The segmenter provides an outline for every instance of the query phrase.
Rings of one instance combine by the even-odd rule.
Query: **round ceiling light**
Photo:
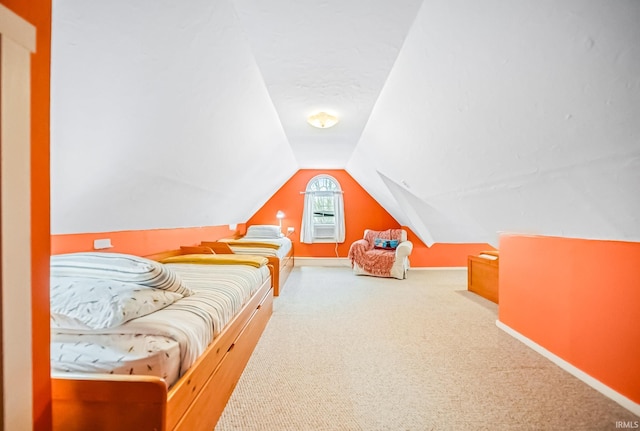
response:
[[[325,112],[319,112],[312,115],[307,118],[308,123],[313,126],[319,128],[328,128],[334,126],[338,122],[338,118],[332,115]]]

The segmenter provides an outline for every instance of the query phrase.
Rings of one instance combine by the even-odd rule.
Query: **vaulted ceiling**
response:
[[[344,168],[403,225],[407,225],[426,242],[496,242],[500,231],[575,237],[640,241],[640,28],[640,3],[634,0],[541,2],[537,1],[322,0],[116,1],[54,0],[52,35],[52,230],[53,234],[229,224],[246,221],[298,168]],[[331,129],[316,129],[307,124],[306,116],[321,109],[336,114],[341,121]]]
[[[243,29],[247,34],[249,43],[290,145],[301,168],[344,168],[360,138],[374,106],[401,49],[403,43],[419,10],[422,0],[386,1],[297,1],[283,0],[266,2],[258,0],[239,0],[233,2]],[[321,110],[335,114],[340,120],[337,126],[329,129],[316,129],[307,124],[306,117]]]

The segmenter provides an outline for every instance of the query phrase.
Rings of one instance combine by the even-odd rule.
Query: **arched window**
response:
[[[345,236],[344,208],[343,193],[337,180],[329,175],[318,175],[310,180],[305,191],[304,207],[300,241],[304,243],[333,242],[339,243],[344,242]]]

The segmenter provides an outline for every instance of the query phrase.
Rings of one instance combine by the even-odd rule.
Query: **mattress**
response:
[[[152,375],[162,377],[170,385],[178,380],[180,371],[180,347],[176,341],[166,337],[149,335],[131,334],[96,334],[86,335],[57,333],[51,343],[51,359],[52,371],[53,375],[96,373],[119,374]]]
[[[234,253],[241,254],[267,256],[275,256],[281,258],[288,255],[292,247],[292,241],[287,237],[263,239],[257,238],[248,238],[244,237],[237,239],[224,239],[218,240],[229,243],[229,246]],[[260,242],[270,245],[269,247],[261,247],[255,244]],[[278,248],[270,247],[273,245],[278,245]],[[244,243],[248,244],[246,246],[238,243]]]
[[[52,332],[51,368],[54,376],[62,376],[66,373],[80,374],[87,373],[106,373],[152,375],[165,378],[170,387],[186,371],[270,275],[267,265],[257,268],[245,265],[166,264],[179,274],[185,283],[195,294],[185,297],[158,311],[132,320],[118,327],[87,332],[69,330]]]

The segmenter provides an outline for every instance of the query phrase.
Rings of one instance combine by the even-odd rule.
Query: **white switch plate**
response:
[[[98,250],[99,249],[103,249],[112,248],[111,240],[107,238],[108,239],[98,239],[94,240],[94,249]]]
[[[296,229],[292,226],[291,226],[287,228],[287,232],[289,233],[293,233],[295,230]]]

